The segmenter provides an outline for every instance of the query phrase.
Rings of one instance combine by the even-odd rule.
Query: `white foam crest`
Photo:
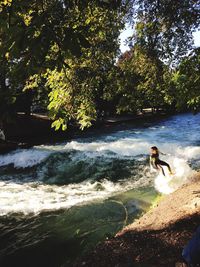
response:
[[[196,159],[200,158],[200,147],[198,146],[188,146],[183,148],[181,147],[180,147],[177,149],[177,153],[178,155],[188,159],[194,159],[198,158]]]
[[[41,183],[26,183],[22,184],[11,182],[0,182],[0,214],[1,216],[12,213],[24,213],[25,215],[30,214],[37,214],[43,211],[47,211],[63,209],[67,209],[75,205],[95,200],[107,198],[115,193],[122,192],[125,188],[118,183],[113,183],[105,179],[102,183],[97,182],[93,183],[88,182],[84,182],[80,184],[73,184],[62,186],[39,184]]]
[[[143,154],[149,150],[150,144],[150,143],[143,141],[145,140],[129,138],[125,138],[116,141],[110,142],[98,142],[82,143],[75,141],[73,141],[65,145],[65,149],[70,150],[86,151],[95,152],[101,152],[110,151],[123,156],[134,156],[138,155]]]
[[[91,152],[93,157],[101,155],[109,156],[106,151],[109,151],[115,153],[122,157],[125,156],[135,156],[140,154],[144,154],[145,152],[149,150],[150,143],[144,141],[139,139],[128,138],[124,138],[116,141],[106,142],[105,141],[99,142],[84,142],[72,141],[66,144],[51,145],[49,146],[45,145],[41,146],[37,146],[31,149],[19,149],[11,153],[4,155],[0,155],[0,166],[5,166],[11,164],[13,164],[15,168],[23,168],[35,166],[44,160],[53,153],[58,152],[63,152],[73,150],[85,152],[85,156],[91,157]]]
[[[49,156],[51,152],[47,150],[43,150],[38,148],[31,148],[33,149],[29,149],[25,150],[26,149],[21,150],[17,150],[11,153],[5,155],[1,155],[0,158],[0,166],[5,166],[11,164],[13,164],[15,168],[22,168],[31,167],[38,164]]]
[[[15,168],[23,168],[35,166],[44,160],[53,153],[58,152],[63,152],[73,150],[84,152],[85,157],[95,157],[101,155],[109,157],[108,151],[115,153],[120,157],[127,156],[135,156],[148,153],[149,149],[152,145],[152,142],[140,139],[134,138],[122,138],[116,141],[106,142],[103,141],[99,142],[84,142],[72,141],[66,144],[61,144],[53,146],[41,146],[35,147],[31,149],[26,150],[24,149],[15,151],[11,153],[4,155],[0,155],[0,166],[5,166],[11,164],[13,164]],[[169,153],[171,156],[166,156],[163,158],[169,160],[173,156],[181,157],[187,160],[187,159],[198,158],[200,154],[200,147],[196,146],[188,146],[184,148],[177,145],[173,143],[169,144],[163,143],[159,143],[155,145],[157,145],[161,151],[165,153]]]
[[[158,146],[159,150],[167,154],[165,158],[169,159],[172,157],[178,157],[188,159],[196,158],[200,157],[200,146],[190,146],[182,147],[175,143],[168,143],[158,142],[154,143],[150,140],[141,139],[135,138],[121,138],[121,139],[109,142],[89,142],[91,143],[73,141],[69,143],[67,143],[64,147],[65,150],[74,150],[88,152],[98,152],[106,153],[106,151],[110,151],[115,153],[121,156],[135,156],[143,154],[148,154],[151,146],[155,145]]]
[[[155,181],[155,187],[160,193],[165,194],[169,194],[173,192],[189,180],[190,176],[196,172],[192,170],[187,163],[183,158],[175,158],[172,160],[172,164],[170,163],[172,170],[173,168],[174,175],[169,175],[169,173],[167,167],[164,166],[163,169],[164,167],[165,176],[160,172],[156,178]]]

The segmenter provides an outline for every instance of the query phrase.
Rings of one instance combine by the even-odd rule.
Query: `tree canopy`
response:
[[[200,1],[186,0],[182,1],[162,0],[130,0],[96,0],[92,1],[70,0],[41,0],[20,1],[4,0],[0,2],[0,121],[5,121],[12,114],[16,113],[20,108],[29,113],[31,107],[37,100],[40,106],[48,107],[48,116],[53,119],[52,127],[66,129],[69,122],[78,123],[81,128],[88,127],[105,112],[122,113],[130,112],[134,113],[145,107],[163,107],[168,109],[173,108],[179,110],[186,108],[198,109],[200,101],[199,92],[199,49],[194,50],[192,32],[200,26]],[[127,22],[134,25],[134,34],[131,39],[132,48],[121,56],[119,48],[120,42],[119,37]],[[180,99],[182,93],[184,97]]]
[[[181,1],[181,0],[174,1],[172,0],[137,0],[133,3],[136,8],[135,15],[136,31],[133,37],[133,41],[147,50],[149,54],[154,56],[157,55],[161,58],[171,60],[180,56],[185,55],[190,48],[191,50],[193,43],[193,39],[192,35],[193,31],[199,28],[200,22],[200,1],[186,0]]]
[[[188,107],[195,111],[195,112],[199,109],[200,105],[200,48],[197,48],[193,51],[186,57],[182,60],[176,71],[173,75],[172,79],[175,85],[177,93],[177,108],[180,109]]]

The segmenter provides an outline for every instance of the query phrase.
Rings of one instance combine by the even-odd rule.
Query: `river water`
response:
[[[114,127],[111,131],[95,132],[88,137],[79,138],[66,142],[55,144],[38,146],[25,150],[17,150],[5,155],[0,155],[0,266],[38,266],[47,267],[69,266],[79,256],[93,247],[100,241],[112,236],[124,226],[140,216],[155,202],[158,196],[172,192],[189,180],[192,175],[200,168],[200,115],[183,114],[167,118],[159,122],[145,123],[137,127],[129,123]],[[175,174],[172,178],[166,172],[166,177],[150,170],[148,156],[151,145],[157,145],[161,151],[167,154],[161,158],[170,163]]]

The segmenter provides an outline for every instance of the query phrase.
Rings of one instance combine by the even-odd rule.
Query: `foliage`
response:
[[[157,108],[159,107],[183,109],[187,107],[195,109],[199,106],[199,49],[187,56],[188,51],[192,51],[192,33],[200,24],[200,1],[186,0],[182,1],[162,0],[95,0],[91,1],[71,0],[39,0],[24,1],[1,0],[0,5],[0,122],[7,119],[8,115],[20,110],[20,105],[29,114],[32,103],[48,106],[49,114],[53,121],[52,125],[56,130],[61,127],[64,131],[70,122],[77,123],[81,128],[88,127],[101,116],[107,112],[118,113],[130,112],[135,113],[140,109],[147,107]],[[126,22],[135,23],[135,30],[132,49],[123,55],[116,64],[116,59],[119,55],[119,35]],[[181,61],[182,56],[186,57]]]
[[[105,52],[104,58],[108,58],[112,62],[116,55],[117,39],[119,35],[119,31],[122,27],[123,19],[121,15],[124,11],[126,1],[77,1],[67,0],[63,1],[49,0],[38,1],[34,0],[28,1],[22,0],[17,2],[7,1],[1,1],[0,23],[1,27],[0,44],[1,82],[0,95],[6,107],[13,97],[17,97],[22,94],[24,90],[39,88],[48,92],[47,86],[51,89],[49,110],[56,112],[52,117],[57,120],[57,117],[62,114],[66,118],[58,119],[63,124],[63,128],[66,128],[66,122],[72,118],[81,122],[82,125],[88,126],[95,117],[94,95],[91,94],[91,88],[86,92],[83,91],[91,86],[82,81],[82,85],[77,85],[76,77],[72,78],[73,75],[76,75],[75,70],[68,71],[76,65],[80,65],[81,70],[89,63],[92,69],[91,62],[95,57],[97,63],[105,46],[112,46],[112,51]],[[59,92],[60,101],[59,110],[54,103],[57,89]],[[102,60],[99,63],[98,69],[104,68]],[[93,84],[100,82],[92,76]],[[83,96],[78,91],[78,87],[82,87]],[[55,84],[58,78],[61,88]],[[72,84],[67,76],[68,74],[73,81]],[[71,105],[74,109],[67,110]],[[66,105],[70,100],[72,101],[70,105]],[[82,58],[79,63],[77,63],[79,58]],[[54,123],[58,127],[58,123]],[[64,107],[65,110],[60,110]]]
[[[193,110],[196,111],[200,108],[200,58],[200,48],[197,48],[188,56],[183,59],[174,75],[173,76],[173,81],[176,87],[177,101],[177,107],[179,110],[184,109],[188,107]]]
[[[88,39],[90,46],[83,48],[81,58],[73,57],[66,59],[61,70],[57,69],[46,73],[45,77],[47,81],[46,85],[50,87],[51,91],[50,96],[50,103],[48,107],[55,120],[54,126],[58,129],[61,124],[65,130],[69,121],[77,121],[82,128],[90,126],[92,121],[96,120],[97,115],[102,112],[103,104],[106,98],[108,97],[113,81],[110,77],[112,76],[113,68],[116,56],[118,52],[118,40],[119,32],[123,25],[121,21],[121,15],[116,11],[103,9],[98,7],[88,14],[90,22],[93,26],[88,29],[88,33],[92,35]]]
[[[179,111],[192,110],[196,113],[200,108],[200,48],[195,49],[181,61],[177,68],[173,69],[168,65],[158,59],[150,57],[147,53],[135,46],[131,51],[125,53],[119,61],[118,65],[123,75],[122,83],[118,90],[119,98],[118,111],[122,112],[126,111],[133,112],[146,107],[159,108],[161,107],[169,111]]]
[[[134,37],[134,42],[140,46],[147,51],[149,55],[154,56],[171,61],[176,60],[180,57],[186,54],[188,50],[192,48],[193,42],[192,32],[200,26],[200,1],[186,0],[136,0],[135,5],[137,6],[136,11],[136,29]]]
[[[165,98],[165,88],[166,82],[164,78],[165,73],[167,68],[158,58],[153,58],[148,56],[148,54],[139,47],[135,46],[132,50],[126,53],[125,57],[123,56],[119,61],[119,66],[123,74],[122,84],[120,88],[119,93],[121,94],[118,109],[119,112],[124,111],[128,111],[135,112],[139,109],[152,107],[153,108],[162,107],[166,104],[164,100]]]
[[[163,107],[166,109],[175,111],[175,109],[180,110],[194,107],[199,100],[199,96],[198,77],[198,73],[194,71],[189,74],[189,68],[194,69],[190,62],[187,73],[179,75],[180,71],[176,72],[177,68],[183,69],[183,63],[180,63],[183,57],[191,62],[191,58],[186,55],[193,49],[193,39],[192,34],[200,25],[200,1],[194,1],[150,0],[136,0],[133,7],[130,11],[131,15],[130,23],[135,24],[135,30],[132,39],[132,49],[124,54],[119,61],[119,66],[123,76],[118,92],[119,103],[118,106],[118,112],[134,112],[145,107],[151,107],[156,108]],[[132,20],[132,14],[134,14],[134,20]]]

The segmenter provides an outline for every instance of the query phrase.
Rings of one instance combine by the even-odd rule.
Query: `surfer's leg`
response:
[[[164,161],[159,160],[159,165],[166,166],[168,169],[170,173],[171,175],[172,173],[172,171],[170,165]]]
[[[155,165],[157,166],[157,168],[161,170],[163,175],[165,176],[165,174],[164,170],[160,164]]]

